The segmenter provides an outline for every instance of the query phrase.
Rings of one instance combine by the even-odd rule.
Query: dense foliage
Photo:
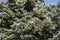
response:
[[[2,2],[0,2],[0,12],[1,10],[3,14],[0,16],[0,40],[60,40],[60,35],[59,37],[60,33],[59,30],[60,32],[60,8],[57,8],[59,7],[55,4],[51,4],[50,6],[46,6],[42,1],[36,0],[7,0],[9,1],[5,4]]]

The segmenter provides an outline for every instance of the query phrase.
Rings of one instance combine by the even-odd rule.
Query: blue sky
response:
[[[46,5],[48,5],[52,3],[56,3],[57,4],[59,0],[44,0]]]
[[[0,0],[1,1],[5,2],[6,4],[7,0]]]
[[[56,3],[60,0],[44,0],[46,5],[49,5],[51,3]],[[1,1],[2,1],[6,3],[8,1],[6,0],[0,0]]]

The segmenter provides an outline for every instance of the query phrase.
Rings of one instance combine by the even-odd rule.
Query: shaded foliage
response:
[[[55,4],[51,4],[50,6],[45,6],[43,2],[39,0],[8,0],[7,4],[1,3],[3,2],[0,3],[1,7],[0,8],[3,14],[2,15],[1,17],[0,15],[0,36],[1,40],[60,40],[60,35],[59,37],[60,33],[57,31],[60,31],[60,8],[57,8],[59,7]],[[35,4],[40,4],[37,6],[35,6]]]

